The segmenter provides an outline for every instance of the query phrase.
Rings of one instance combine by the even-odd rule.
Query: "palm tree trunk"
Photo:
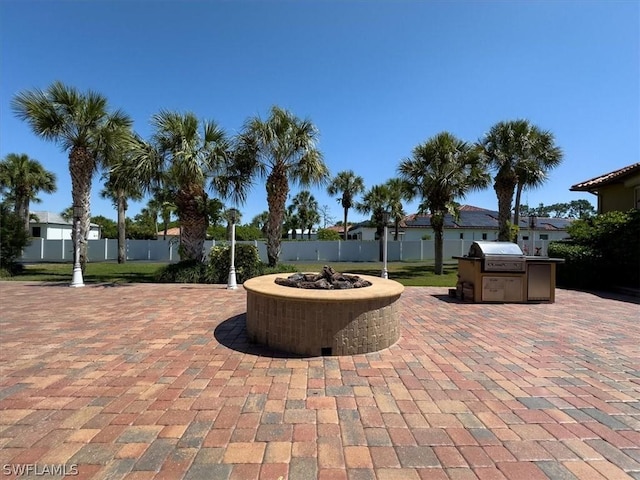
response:
[[[176,198],[176,204],[180,221],[181,231],[181,256],[183,260],[193,260],[201,262],[203,259],[203,250],[208,222],[205,208],[207,197],[206,193],[201,185],[190,185],[178,191]]]
[[[434,273],[437,275],[443,275],[443,237],[444,215],[440,213],[432,213],[431,222],[434,233],[434,248],[435,260]]]
[[[165,215],[164,211],[162,215],[163,221],[163,240],[166,240],[169,222],[170,222],[170,213],[169,215]]]
[[[124,191],[120,190],[117,195],[117,210],[118,244],[118,263],[122,264],[126,262],[126,229],[125,225],[126,213],[126,198],[124,195]]]
[[[90,226],[90,203],[91,181],[94,170],[95,160],[86,147],[73,147],[69,155],[69,167],[72,183],[72,197],[73,205],[79,208],[81,213],[80,215],[79,238],[76,238],[76,229],[74,228],[72,234],[74,246],[74,253],[76,250],[76,245],[79,244],[80,257],[79,261],[84,274],[88,257],[88,246],[87,239]]]
[[[25,230],[30,237],[29,213],[29,196],[25,196],[21,198],[16,198],[16,207],[15,209],[17,214],[23,221],[25,228]]]
[[[345,242],[348,238],[348,228],[347,223],[348,209],[346,206],[344,209],[344,216],[343,231],[343,235]]]
[[[267,247],[268,265],[272,267],[276,266],[280,256],[281,248],[282,226],[286,201],[289,190],[285,167],[277,164],[273,169],[267,179],[266,185],[267,193],[267,201],[269,209],[269,216],[267,226]]]
[[[516,189],[513,222],[514,225],[519,227],[520,215],[520,211],[521,195],[524,187],[524,183],[518,182]],[[518,234],[516,232],[514,242],[518,242]]]
[[[498,220],[499,226],[498,241],[512,241],[512,236],[510,227],[511,219],[511,211],[512,203],[516,182],[515,176],[508,178],[501,178],[498,174],[494,186],[498,201]]]

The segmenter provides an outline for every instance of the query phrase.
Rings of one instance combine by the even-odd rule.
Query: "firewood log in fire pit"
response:
[[[330,289],[340,289],[361,288],[371,286],[370,282],[355,275],[349,275],[336,272],[332,267],[325,265],[319,274],[309,273],[297,273],[285,278],[276,277],[275,283],[279,285],[296,288],[329,290]]]

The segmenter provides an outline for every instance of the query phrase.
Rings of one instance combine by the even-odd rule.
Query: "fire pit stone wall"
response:
[[[405,287],[392,280],[362,275],[361,277],[371,282],[371,287],[341,290],[314,290],[286,287],[275,283],[278,274],[258,277],[248,280],[243,284],[247,294],[247,332],[252,341],[266,345],[272,348],[302,355],[316,356],[323,355],[350,355],[377,351],[391,346],[398,340],[400,332],[397,302]]]

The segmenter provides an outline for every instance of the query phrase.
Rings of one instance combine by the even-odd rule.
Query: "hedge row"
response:
[[[549,245],[548,252],[550,256],[564,258],[566,262],[558,266],[557,275],[557,283],[562,286],[580,288],[609,288],[617,286],[640,287],[640,210],[631,210],[627,212],[611,212],[588,219],[576,220],[569,228],[570,242],[553,242]]]
[[[227,284],[231,263],[231,257],[230,246],[216,246],[211,249],[208,262],[206,263],[190,260],[171,264],[161,269],[157,274],[155,280],[161,283],[194,283]],[[236,283],[241,284],[253,277],[269,273],[294,272],[295,268],[289,265],[279,265],[274,268],[269,268],[260,261],[258,249],[254,245],[244,244],[235,244],[235,259]]]

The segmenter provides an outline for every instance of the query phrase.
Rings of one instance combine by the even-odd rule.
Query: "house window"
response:
[[[37,238],[41,237],[41,227],[32,227],[32,237]]]
[[[523,235],[522,240],[525,241],[529,240],[529,236],[524,236]]]
[[[539,236],[540,240],[548,240],[549,238],[548,234],[540,234]]]
[[[482,240],[487,240],[488,236],[487,237],[487,233],[482,233]]]
[[[464,238],[464,233],[460,233],[459,236],[459,237],[462,241]]]

